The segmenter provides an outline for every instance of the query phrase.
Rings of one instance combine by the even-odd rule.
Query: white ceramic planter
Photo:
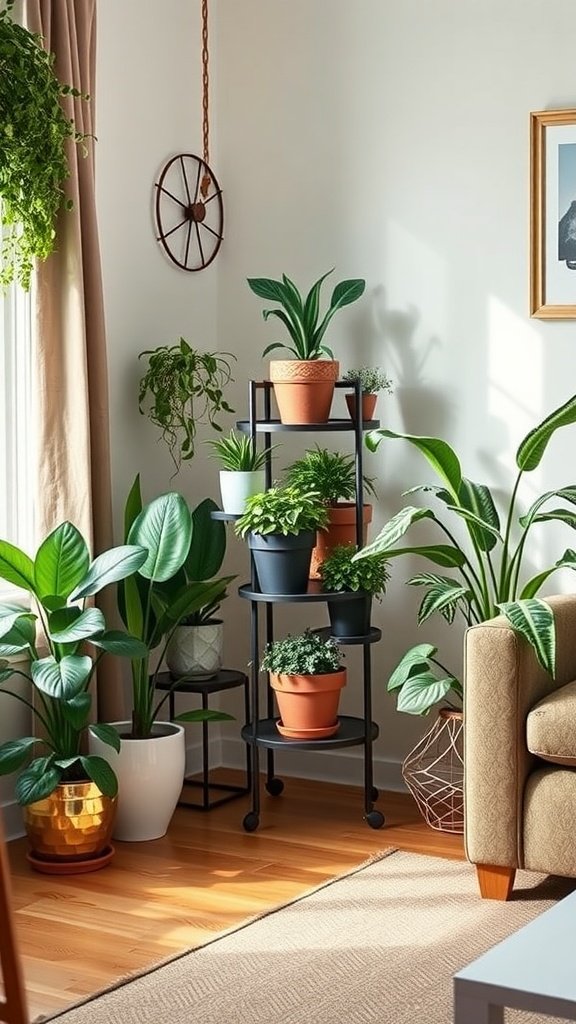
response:
[[[167,647],[165,659],[169,669],[175,675],[193,675],[197,678],[207,679],[217,674],[222,665],[223,649],[223,625],[220,620],[200,626],[180,625],[175,631]]]
[[[166,833],[181,792],[185,771],[185,731],[183,726],[175,723],[156,722],[153,728],[153,736],[148,739],[122,739],[120,752],[105,744],[89,731],[89,749],[91,753],[101,756],[112,766],[118,778],[118,806],[113,838],[118,840],[136,842],[160,838]],[[114,722],[114,726],[122,737],[130,733],[130,722]]]
[[[249,472],[221,470],[219,476],[223,511],[229,514],[239,515],[244,512],[246,499],[265,490],[265,471],[263,469]]]

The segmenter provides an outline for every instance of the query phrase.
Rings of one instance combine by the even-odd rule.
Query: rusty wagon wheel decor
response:
[[[222,192],[212,171],[204,159],[184,152],[173,157],[165,164],[155,185],[155,210],[157,238],[168,256],[177,266],[186,271],[198,271],[208,266],[218,253],[223,237],[223,209]]]

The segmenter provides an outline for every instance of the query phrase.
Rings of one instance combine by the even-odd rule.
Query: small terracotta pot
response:
[[[377,394],[362,393],[361,400],[362,418],[363,422],[373,419],[377,400]],[[351,419],[356,423],[356,407],[357,409],[356,395],[353,393],[344,395]]]
[[[270,364],[270,379],[274,385],[274,391],[281,421],[286,424],[323,423],[328,420],[334,391],[334,386],[339,374],[339,362],[330,360],[272,360]]]
[[[328,508],[329,522],[327,529],[318,531],[316,537],[316,545],[313,551],[310,572],[310,578],[315,579],[319,578],[319,567],[329,554],[337,545],[356,544],[356,504],[351,502],[342,502]],[[366,544],[368,525],[372,520],[373,507],[369,504],[363,504],[363,543]]]
[[[337,716],[341,689],[346,685],[346,668],[334,672],[316,675],[291,675],[270,673],[270,684],[275,691],[281,720],[277,727],[279,731],[295,739],[325,738],[335,734],[339,728]]]

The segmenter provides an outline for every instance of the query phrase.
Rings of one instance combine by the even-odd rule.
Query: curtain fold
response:
[[[87,137],[85,146],[69,143],[70,176],[65,183],[67,197],[74,203],[71,211],[62,208],[58,217],[56,252],[38,266],[35,279],[35,363],[34,386],[37,431],[36,464],[36,532],[40,540],[66,518],[75,524],[85,537],[95,555],[113,544],[110,464],[109,411],[105,326],[95,193],[95,160],[96,0],[25,0],[25,25],[43,37],[45,48],[55,54],[54,69],[60,81],[72,85],[91,98],[66,97],[67,114]],[[98,718],[111,721],[124,716],[120,667],[114,659],[106,658],[99,674],[97,700]],[[104,594],[99,602],[110,623],[115,613],[112,594]]]

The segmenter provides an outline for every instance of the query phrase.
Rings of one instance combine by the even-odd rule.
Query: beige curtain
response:
[[[72,211],[62,210],[58,219],[56,251],[38,267],[36,276],[35,361],[34,388],[38,429],[36,531],[40,540],[62,521],[68,519],[80,529],[95,554],[112,545],[112,529],[107,362],[101,273],[95,199],[94,139],[86,139],[87,156],[79,145],[69,144],[70,176],[66,183],[66,193],[73,203]],[[25,22],[29,29],[43,36],[45,48],[56,54],[55,71],[60,81],[74,86],[90,96],[90,101],[69,97],[67,112],[80,131],[92,137],[95,133],[96,0],[25,0]],[[98,678],[98,718],[110,721],[122,716],[121,688],[117,662],[108,658]],[[114,607],[103,607],[110,623]],[[112,596],[103,595],[103,603],[114,604]]]

